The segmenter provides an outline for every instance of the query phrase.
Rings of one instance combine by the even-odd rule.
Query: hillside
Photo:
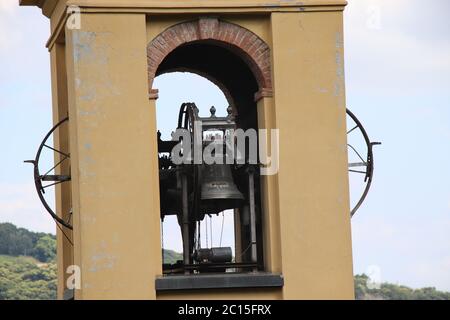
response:
[[[56,243],[55,236],[43,233],[35,233],[22,228],[17,228],[13,225],[8,223],[0,223],[0,300],[8,299],[15,300],[23,299],[27,300],[56,299],[57,276],[55,259],[56,255]],[[364,275],[355,275],[355,295],[358,300],[450,300],[450,293],[438,291],[434,288],[411,289],[409,287],[387,283],[382,283],[379,289],[368,289],[367,285],[368,277]],[[164,263],[174,263],[182,258],[182,254],[169,250],[164,250]]]
[[[164,249],[164,253],[163,257],[164,259],[163,263],[172,264],[176,263],[178,259],[179,260],[183,260],[183,258],[182,254],[179,253],[171,250]]]
[[[0,300],[43,300],[56,299],[56,289],[57,285],[56,274],[56,265],[54,262],[48,263],[42,263],[32,257],[17,257],[0,255]]]
[[[357,300],[450,300],[450,293],[436,290],[434,287],[429,287],[418,289],[413,289],[405,286],[387,283],[382,283],[379,289],[369,289],[366,282],[369,280],[368,276],[363,274],[364,275],[356,275],[354,280],[355,282],[355,296]]]

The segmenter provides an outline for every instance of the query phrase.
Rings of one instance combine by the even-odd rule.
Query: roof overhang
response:
[[[42,12],[45,16],[50,17],[54,10],[58,2],[58,0],[19,0],[19,5],[22,6],[34,6],[38,7],[42,9]]]
[[[132,8],[177,9],[211,8],[211,9],[236,7],[237,8],[243,8],[258,7],[262,9],[290,7],[310,8],[319,7],[346,6],[347,0],[305,0],[301,1],[289,0],[276,0],[272,2],[265,0],[175,0],[173,1],[161,0],[74,0],[19,0],[20,6],[36,6],[42,9],[43,14],[50,17],[59,1],[63,2],[68,5],[72,4],[80,7],[107,8]]]
[[[245,13],[249,14],[274,12],[343,11],[347,4],[347,0],[274,0],[271,2],[267,0],[174,0],[170,1],[166,0],[19,0],[20,6],[35,6],[41,8],[43,14],[52,20],[51,27],[51,36],[47,43],[47,47],[51,49],[53,45],[61,35],[64,28],[64,24],[68,16],[66,8],[73,5],[79,7],[82,13],[135,13],[152,14],[173,13],[186,14],[184,13],[199,14],[205,14],[205,12],[213,14],[222,13]]]

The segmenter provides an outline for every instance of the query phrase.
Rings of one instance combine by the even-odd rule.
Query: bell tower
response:
[[[21,0],[19,4],[39,6],[50,20],[51,32],[47,45],[51,59],[54,131],[55,162],[66,161],[49,180],[57,181],[55,214],[58,222],[58,298],[99,299],[354,299],[349,195],[343,42],[343,0],[266,1],[256,0],[196,0],[174,1],[150,0]],[[174,117],[174,128],[182,139],[165,141],[157,133],[156,104],[159,94],[154,79],[161,74],[186,71],[195,73],[212,81],[223,91],[229,105],[226,116],[217,116],[213,107],[208,117],[200,117],[195,103],[186,102]],[[201,221],[208,215],[216,215],[225,211],[234,217],[235,247],[202,247],[197,238]],[[161,255],[161,220],[170,215],[177,217],[183,240],[183,258],[175,264],[164,264]],[[227,162],[227,141],[233,144],[239,139],[235,132],[243,133],[245,152]],[[223,159],[222,163],[204,163],[204,154],[211,149],[213,157]],[[267,157],[262,156],[261,150],[267,150]]]

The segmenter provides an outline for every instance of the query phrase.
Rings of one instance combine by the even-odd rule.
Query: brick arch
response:
[[[159,66],[167,56],[170,53],[178,47],[191,42],[200,41],[213,41],[221,45],[228,47],[244,60],[252,71],[258,84],[259,90],[255,95],[256,100],[264,96],[272,96],[272,81],[270,57],[270,48],[264,41],[251,31],[240,26],[213,18],[206,17],[193,21],[184,22],[170,27],[161,33],[148,44],[147,50],[149,90],[151,96],[155,96],[156,90],[152,88],[154,79]]]

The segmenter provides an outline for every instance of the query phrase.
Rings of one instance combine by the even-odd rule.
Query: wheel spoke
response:
[[[49,170],[43,175],[43,177],[47,176],[50,172],[58,166],[64,161],[69,158],[67,157],[69,156],[66,156],[61,160]]]
[[[348,171],[351,172],[363,174],[367,174],[367,172],[363,171],[349,169]]]
[[[355,125],[354,127],[347,132],[347,136],[349,134],[357,128],[358,128],[358,125]]]
[[[348,148],[349,146],[357,155],[362,162],[366,162],[365,161],[362,157],[358,152],[352,145],[348,144]]]
[[[365,162],[357,162],[353,163],[349,163],[348,166],[349,168],[354,167],[361,167],[366,166],[367,168],[367,163]]]
[[[42,186],[42,190],[43,189],[53,186],[60,184],[68,180],[63,180],[65,181],[58,181],[54,183],[44,186]]]
[[[70,155],[63,152],[47,145],[48,144],[44,144],[44,146],[64,156],[68,158],[70,158]]]

